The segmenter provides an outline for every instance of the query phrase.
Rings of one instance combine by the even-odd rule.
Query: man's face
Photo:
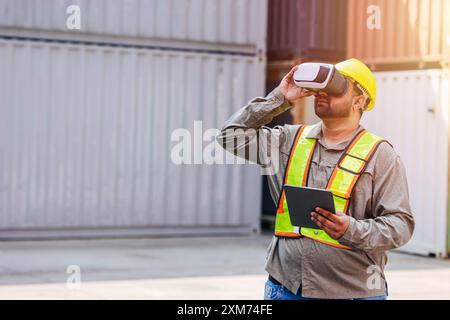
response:
[[[314,106],[316,115],[322,119],[327,119],[344,118],[349,117],[352,111],[353,98],[357,95],[355,91],[354,84],[347,79],[348,84],[345,93],[340,96],[333,96],[321,91],[318,92],[315,96]]]

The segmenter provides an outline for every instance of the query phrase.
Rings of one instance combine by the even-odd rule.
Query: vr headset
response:
[[[316,92],[321,91],[325,92],[330,95],[339,96],[345,93],[347,89],[348,83],[346,79],[332,64],[320,63],[304,63],[300,64],[293,77],[296,85],[305,89]]]

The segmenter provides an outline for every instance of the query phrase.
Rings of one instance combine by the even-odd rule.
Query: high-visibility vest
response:
[[[324,231],[319,229],[294,227],[291,223],[284,190],[284,185],[307,186],[308,176],[311,164],[312,157],[317,144],[317,139],[306,137],[314,126],[301,126],[298,131],[294,142],[291,149],[289,158],[284,177],[283,185],[278,203],[275,226],[275,236],[282,237],[298,238],[304,236],[328,245],[348,249],[350,248],[341,244],[336,240],[332,238]],[[327,184],[326,189],[333,193],[333,198],[336,211],[347,213],[353,190],[359,178],[364,171],[373,154],[381,143],[387,141],[380,137],[364,129],[362,129],[349,144],[338,161]]]

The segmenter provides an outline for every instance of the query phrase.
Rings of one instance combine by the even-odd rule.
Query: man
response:
[[[403,164],[391,145],[385,140],[364,129],[360,124],[361,115],[374,107],[376,96],[376,82],[373,74],[367,66],[357,59],[349,59],[334,66],[349,81],[345,93],[339,96],[333,96],[320,91],[315,93],[298,87],[293,80],[294,68],[285,76],[280,85],[265,98],[255,98],[246,106],[234,114],[225,124],[217,140],[227,150],[242,157],[249,158],[249,152],[241,152],[258,148],[257,164],[268,166],[278,166],[268,178],[271,195],[278,208],[276,216],[275,234],[267,250],[265,270],[270,274],[265,287],[265,299],[387,299],[387,287],[384,270],[387,260],[386,251],[403,245],[412,237],[414,222],[409,201],[407,181]],[[322,230],[296,228],[291,226],[283,190],[284,183],[332,190],[336,209],[336,215],[318,207],[310,216]],[[283,125],[271,129],[265,126],[276,116],[289,109],[297,101],[309,95],[315,95],[314,111],[321,121],[313,126]],[[273,142],[277,142],[275,152],[265,152],[274,149]],[[276,155],[280,161],[271,161]]]

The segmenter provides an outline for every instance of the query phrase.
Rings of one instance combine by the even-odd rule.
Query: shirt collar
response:
[[[318,122],[320,123],[315,124],[306,137],[309,138],[317,139],[320,144],[326,149],[337,150],[344,150],[360,131],[364,129],[364,127],[360,125],[350,138],[343,141],[336,145],[330,146],[329,147],[323,139],[322,127],[323,125],[322,121]]]

